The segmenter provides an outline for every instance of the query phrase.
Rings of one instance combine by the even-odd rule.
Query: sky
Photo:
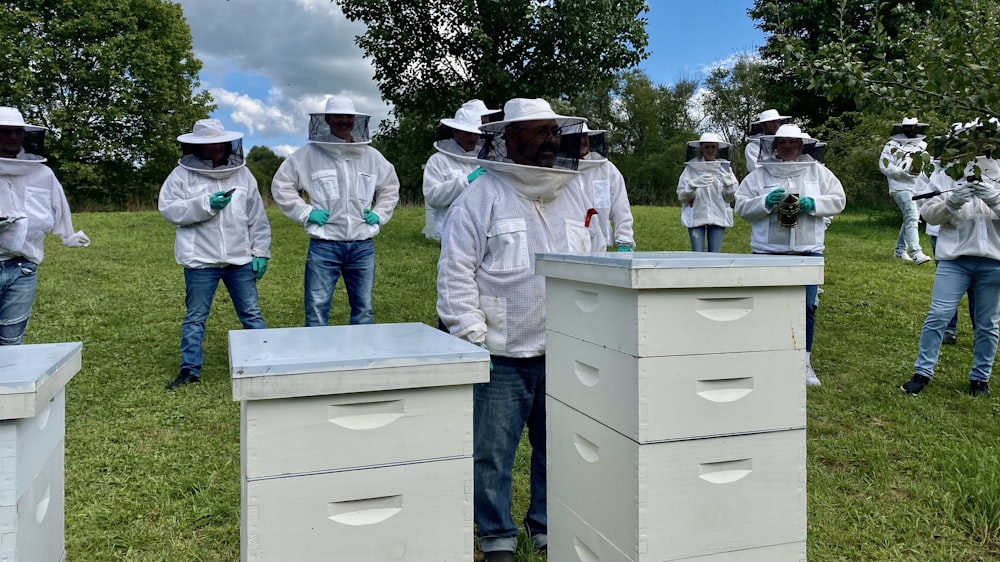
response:
[[[359,112],[370,114],[372,130],[388,114],[389,106],[381,100],[371,63],[354,43],[355,36],[364,32],[364,25],[347,21],[335,3],[328,0],[176,0],[182,7],[192,33],[195,56],[204,63],[200,75],[201,87],[210,92],[218,108],[212,113],[227,129],[244,133],[244,151],[261,144],[284,156],[305,143],[309,113],[322,111],[327,95],[340,94],[352,97]],[[755,51],[765,40],[746,13],[754,0],[727,0],[691,2],[680,0],[648,0],[647,27],[650,57],[639,65],[656,84],[670,85],[681,79],[702,80],[709,69],[732,59],[738,53]]]

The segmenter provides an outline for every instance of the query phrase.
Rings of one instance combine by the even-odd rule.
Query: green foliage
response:
[[[752,123],[765,107],[764,99],[765,91],[765,77],[769,67],[758,58],[742,55],[730,68],[720,67],[713,69],[705,82],[705,88],[708,93],[703,103],[705,113],[711,123],[710,129],[720,134],[731,146],[729,158],[735,170],[746,170],[743,151],[738,148],[745,146],[747,133]]]
[[[943,121],[967,122],[979,117],[988,129],[988,118],[1000,116],[1000,93],[992,85],[992,75],[1000,66],[1000,48],[995,40],[995,30],[1000,24],[1000,4],[992,0],[952,0],[924,5],[920,3],[858,3],[841,0],[838,11],[839,19],[830,29],[829,41],[815,48],[787,28],[780,28],[769,40],[788,68],[795,68],[800,79],[806,80],[811,90],[825,93],[827,99],[851,99],[874,110],[937,116]],[[974,128],[955,131],[949,136],[941,162],[951,177],[958,178],[972,159],[993,147],[992,132]],[[929,158],[924,157],[925,171],[930,172]],[[872,32],[868,34],[859,31],[859,26]]]
[[[0,43],[0,58],[8,62],[0,68],[0,101],[18,107],[27,119],[50,128],[46,140],[47,155],[71,202],[86,201],[119,206],[126,202],[155,200],[158,186],[175,165],[180,153],[175,137],[212,110],[207,92],[196,93],[201,63],[193,55],[191,34],[179,5],[161,0],[80,0],[57,2],[9,0],[0,9],[0,34],[10,39]]]
[[[901,42],[890,44],[875,39],[880,34],[893,36],[911,30],[920,14],[938,10],[941,3],[933,0],[915,0],[893,3],[858,0],[755,0],[754,7],[747,11],[767,37],[766,44],[760,50],[766,63],[773,65],[774,71],[765,74],[767,107],[777,107],[800,122],[816,125],[824,123],[828,118],[857,110],[856,98],[845,88],[849,85],[834,80],[820,88],[812,79],[810,68],[820,66],[827,50],[845,40],[850,42],[850,53],[859,60],[872,61],[905,56],[915,45]]]
[[[383,131],[373,139],[373,145],[385,155],[394,165],[400,184],[400,199],[403,204],[423,202],[423,167],[427,160],[436,151],[433,147],[440,124],[438,120],[426,120],[409,116],[403,116],[391,126],[383,127]],[[454,116],[454,111],[449,115],[442,115],[441,118]]]
[[[92,247],[68,249],[49,236],[27,343],[84,341],[82,370],[70,381],[66,394],[66,560],[150,562],[175,561],[210,562],[239,560],[240,525],[239,406],[232,398],[228,367],[227,332],[240,327],[225,291],[219,290],[207,327],[203,381],[169,394],[162,387],[177,374],[180,324],[184,314],[184,276],[173,260],[173,228],[154,212],[76,214],[73,221],[93,239]],[[917,399],[903,395],[897,387],[910,376],[919,334],[931,295],[933,265],[904,266],[890,256],[900,226],[897,215],[864,211],[839,215],[826,232],[825,292],[820,297],[812,362],[824,385],[807,391],[808,559],[812,562],[871,561],[995,561],[1000,553],[1000,475],[996,466],[1000,413],[997,399],[972,399],[965,394],[973,340],[963,302],[957,346],[944,346],[933,382]],[[423,209],[401,207],[376,240],[375,321],[435,323],[436,244],[422,237]],[[272,328],[302,325],[302,284],[307,235],[273,208],[268,211],[274,233],[273,259],[259,287],[264,318]],[[690,247],[676,207],[635,207],[636,239],[642,251],[686,250]],[[514,520],[523,517],[527,496],[526,461],[521,450],[514,480]],[[724,237],[724,252],[749,253],[749,225],[739,219]],[[334,298],[332,323],[346,325],[348,305],[341,285]],[[877,124],[860,124],[875,136],[886,136]],[[520,560],[539,562],[545,557],[525,554]]]
[[[368,28],[356,41],[375,65],[375,76],[383,97],[395,106],[397,114],[429,119],[452,113],[464,101],[477,97],[494,106],[514,97],[563,98],[607,80],[617,71],[633,67],[646,57],[645,0],[586,0],[543,2],[532,0],[423,0],[403,3],[396,0],[335,0],[350,20],[363,22]]]
[[[254,146],[246,156],[246,165],[253,175],[258,184],[258,187],[264,200],[268,201],[271,196],[270,186],[274,175],[285,158],[279,156],[266,146]]]

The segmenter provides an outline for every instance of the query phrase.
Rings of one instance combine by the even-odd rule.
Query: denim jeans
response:
[[[723,237],[725,232],[725,228],[721,226],[711,225],[699,226],[701,227],[688,228],[692,251],[697,252],[721,252]]]
[[[37,285],[37,264],[18,258],[12,258],[0,263],[0,345],[21,345],[30,316]]]
[[[228,291],[239,319],[244,329],[259,329],[266,328],[259,305],[255,274],[250,263],[240,266],[197,268],[185,268],[186,304],[186,314],[182,324],[180,349],[181,355],[180,369],[188,371],[195,376],[199,376],[203,361],[202,345],[204,338],[206,321],[209,315],[216,290],[221,279]]]
[[[918,221],[919,219],[917,205],[912,199],[913,194],[907,191],[898,191],[890,194],[902,213],[903,219],[897,239],[895,251],[897,255],[901,255],[906,253],[915,254],[922,253],[919,241]]]
[[[345,241],[335,241],[311,238],[307,255],[304,286],[305,326],[328,326],[332,298],[338,279],[343,277],[351,311],[349,324],[373,324],[373,294],[375,267],[374,240]]]
[[[939,356],[942,339],[948,321],[956,312],[961,299],[968,289],[972,288],[975,294],[973,359],[969,379],[975,381],[989,381],[998,343],[998,322],[1000,318],[1000,261],[982,257],[963,256],[956,259],[939,261],[937,265],[930,307],[921,331],[918,355],[914,365],[914,372],[931,378]]]
[[[974,312],[975,306],[974,293],[971,284],[967,291],[970,323],[974,331],[975,323],[975,316]],[[949,321],[945,329],[945,333],[949,333],[953,335],[957,334],[958,313],[957,308],[955,313]],[[932,250],[935,256],[935,264],[937,263],[936,256],[936,244],[937,236],[929,236]]]
[[[492,356],[491,382],[477,384],[473,386],[474,446],[474,515],[480,547],[483,552],[498,551],[515,551],[517,528],[511,515],[512,499],[512,473],[515,455],[526,425],[531,446],[530,475],[530,501],[523,524],[536,549],[547,545],[545,382],[545,356],[523,359]]]

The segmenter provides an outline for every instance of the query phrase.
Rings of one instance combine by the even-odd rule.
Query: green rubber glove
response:
[[[470,184],[477,178],[481,175],[487,171],[483,168],[479,167],[467,175],[467,179]]]
[[[801,197],[799,200],[799,208],[800,212],[811,212],[815,210],[815,203],[812,197]]]
[[[226,207],[230,202],[232,198],[232,195],[226,195],[226,193],[222,191],[214,192],[209,198],[210,208],[217,211]]]
[[[264,276],[267,266],[268,262],[268,258],[260,256],[252,256],[252,269],[255,273],[256,280],[260,280]]]
[[[617,247],[617,251],[620,252],[633,252],[632,248],[627,245],[618,245]]]
[[[329,218],[329,212],[325,210],[319,209],[315,209],[311,211],[310,210],[307,220],[308,223],[312,223],[321,226],[327,222]]]
[[[785,191],[783,188],[778,188],[768,193],[765,200],[765,205],[768,207],[772,207],[776,205],[780,202],[784,195]]]
[[[377,214],[366,208],[363,212],[364,214],[364,218],[365,222],[369,225],[376,225],[380,223],[380,220]]]

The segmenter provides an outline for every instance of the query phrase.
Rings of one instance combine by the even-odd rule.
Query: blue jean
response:
[[[338,280],[342,275],[351,311],[349,324],[373,324],[373,293],[375,269],[375,253],[373,240],[345,241],[335,241],[311,238],[307,255],[304,286],[305,326],[328,326],[332,298]]]
[[[922,252],[919,242],[919,236],[918,225],[919,217],[916,203],[912,199],[912,193],[905,191],[898,191],[890,194],[902,213],[903,219],[897,239],[895,251],[897,254],[901,255],[907,252],[911,254],[917,254]]]
[[[975,323],[975,317],[974,313],[975,303],[973,288],[972,290],[971,284],[967,291],[970,323],[974,331]],[[957,334],[958,313],[956,309],[956,312],[949,321],[945,329],[945,333],[949,333],[953,335]],[[935,255],[935,264],[937,263],[936,256],[936,244],[937,236],[929,236],[932,251]]]
[[[255,274],[250,263],[240,266],[235,266],[200,268],[185,268],[186,306],[187,313],[182,323],[180,348],[181,356],[180,371],[186,370],[195,376],[199,376],[203,361],[202,345],[204,338],[206,321],[220,280],[224,283],[233,303],[237,315],[244,329],[259,329],[266,328],[259,305]]]
[[[721,252],[723,238],[725,231],[725,227],[714,225],[699,226],[701,227],[688,228],[692,251],[697,252]]]
[[[516,526],[511,515],[512,499],[512,473],[515,455],[526,425],[531,449],[530,472],[530,500],[523,524],[536,549],[547,545],[546,479],[545,356],[522,359],[493,356],[490,382],[477,384],[473,386],[474,409],[474,515],[480,547],[483,552],[516,550]]]
[[[1000,319],[1000,261],[982,257],[963,256],[956,259],[939,261],[936,270],[930,308],[921,331],[918,355],[914,365],[914,372],[931,378],[939,356],[943,335],[948,321],[956,312],[963,295],[971,287],[975,294],[973,359],[969,379],[975,381],[989,381],[998,343],[998,323]]]
[[[30,317],[37,286],[37,264],[25,260],[21,258],[12,258],[0,263],[0,345],[22,345],[25,331]]]

